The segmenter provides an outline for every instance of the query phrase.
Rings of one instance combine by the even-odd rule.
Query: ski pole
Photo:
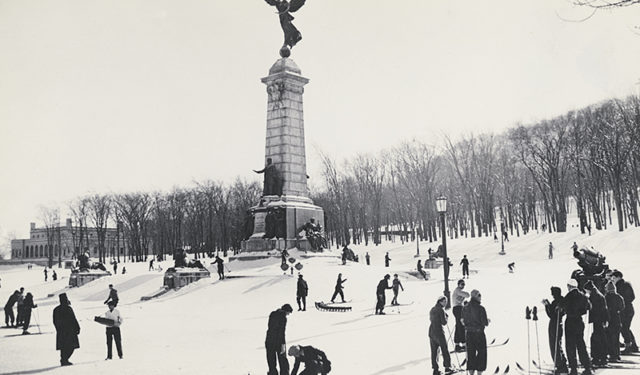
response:
[[[540,358],[539,335],[538,337],[538,327],[537,320],[538,322],[537,311],[537,306],[534,306],[532,311],[534,324],[535,324],[536,336],[536,343],[538,359],[538,363],[541,363]],[[539,368],[539,375],[541,375],[541,368]]]
[[[530,353],[530,327],[531,311],[530,309],[527,305],[525,311],[525,316],[527,323],[527,347],[528,365],[528,369],[527,373],[529,374],[531,373],[530,368],[531,364]]]
[[[456,362],[458,363],[458,368],[461,368],[461,366],[459,358],[456,350],[455,349],[455,345],[453,341],[454,341],[452,337],[452,333],[447,320],[447,324],[446,324],[449,334],[449,340],[454,347],[454,354],[456,358]]]
[[[36,310],[36,314],[33,316],[36,318],[36,322],[38,327],[39,334],[41,334],[40,321],[39,316],[39,312],[40,311]]]
[[[559,307],[556,307],[557,311],[557,317],[556,324],[555,337],[554,350],[553,354],[554,358],[553,357],[554,363],[554,371],[557,371],[558,365],[557,367],[558,355],[558,336],[560,321],[560,312]]]

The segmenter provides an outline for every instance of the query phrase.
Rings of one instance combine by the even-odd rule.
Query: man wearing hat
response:
[[[316,375],[320,374],[325,375],[331,371],[331,363],[327,358],[324,352],[311,346],[304,346],[292,345],[287,353],[295,358],[295,362],[292,370],[291,375],[296,375],[301,362],[305,364],[305,368],[299,375]]]
[[[107,356],[106,360],[112,360],[112,341],[115,341],[117,352],[120,359],[124,358],[123,357],[121,341],[121,335],[120,326],[122,323],[122,318],[120,314],[119,310],[115,309],[115,302],[109,300],[108,305],[109,310],[105,314],[105,318],[113,320],[114,324],[106,327],[107,351]]]
[[[587,294],[592,307],[589,316],[589,323],[593,323],[593,330],[590,340],[591,356],[594,366],[604,367],[607,363],[607,353],[605,329],[608,324],[608,311],[605,299],[601,292],[597,289],[591,280],[589,280],[585,283],[584,288]]]
[[[289,365],[286,354],[286,346],[285,333],[287,320],[287,316],[293,311],[292,307],[288,304],[284,304],[282,307],[272,312],[269,317],[268,324],[268,329],[266,335],[265,344],[268,366],[268,375],[289,375]],[[280,372],[279,374],[276,365],[276,359],[280,368]]]
[[[583,375],[592,375],[591,364],[584,340],[584,325],[582,317],[590,308],[590,304],[588,300],[578,289],[578,282],[574,279],[570,279],[567,284],[568,292],[562,303],[562,308],[566,311],[565,328],[565,344],[570,370],[570,375],[577,375],[577,367],[576,350],[584,370]]]
[[[560,306],[563,299],[561,292],[561,288],[552,285],[551,292],[554,301],[550,302],[546,299],[542,301],[545,306],[545,310],[549,318],[548,332],[549,344],[551,355],[554,360],[554,366],[558,373],[567,373],[568,371],[566,358],[562,349],[562,343],[563,329],[562,320],[564,313]]]
[[[462,308],[462,321],[465,326],[466,333],[467,369],[471,375],[480,374],[486,370],[487,362],[487,350],[486,337],[483,329],[488,325],[490,321],[487,317],[486,311],[481,304],[481,293],[475,289],[470,292],[471,298],[468,304]]]
[[[69,360],[75,349],[79,348],[79,343],[78,336],[80,332],[80,327],[74,313],[67,296],[65,292],[59,295],[60,304],[53,311],[53,322],[56,329],[56,349],[60,351],[60,360],[61,366],[73,365]]]
[[[605,286],[605,298],[609,314],[609,323],[606,329],[608,348],[609,362],[618,362],[621,360],[620,355],[620,350],[619,341],[621,326],[621,319],[620,315],[625,307],[624,299],[617,293],[615,285],[611,280]]]
[[[299,277],[297,283],[296,299],[299,307],[298,311],[306,311],[306,298],[308,294],[308,286],[307,282],[303,279],[303,275],[299,273]]]
[[[448,317],[444,309],[447,303],[447,298],[444,296],[440,296],[437,300],[435,306],[431,309],[429,314],[430,318],[429,335],[431,354],[431,360],[433,372],[434,375],[440,375],[438,364],[438,348],[441,352],[443,357],[443,365],[445,368],[445,374],[449,374],[453,373],[451,369],[451,362],[446,337],[444,333],[443,326],[447,325],[447,321]]]
[[[623,274],[615,269],[611,276],[611,278],[615,285],[618,292],[623,298],[625,303],[625,307],[621,314],[621,333],[624,339],[625,345],[624,354],[634,352],[638,352],[638,347],[636,343],[635,338],[630,328],[634,314],[634,310],[632,302],[634,301],[635,297],[634,291],[630,283],[626,282],[623,278]]]
[[[383,311],[386,303],[386,290],[393,288],[387,284],[390,278],[390,274],[386,274],[382,280],[379,283],[376,290],[376,295],[377,299],[376,310],[375,314],[385,315]]]

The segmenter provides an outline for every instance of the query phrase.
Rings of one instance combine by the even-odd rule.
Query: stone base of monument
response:
[[[253,233],[250,238],[242,242],[241,246],[242,252],[248,252],[280,250],[295,248],[305,251],[314,251],[309,242],[298,230],[313,217],[320,226],[324,227],[324,212],[322,208],[313,204],[311,199],[304,197],[285,195],[283,196],[266,196],[262,197],[260,204],[251,208],[251,212],[254,218],[254,226]]]
[[[424,268],[433,269],[435,269],[440,267],[443,265],[443,261],[442,260],[432,259],[428,259],[430,260],[426,260],[424,264]]]
[[[175,268],[171,267],[165,272],[164,279],[164,287],[170,289],[178,289],[192,283],[204,278],[210,278],[210,272],[205,269],[201,269],[185,267]]]
[[[85,285],[85,284],[98,279],[102,277],[109,276],[111,275],[111,272],[99,270],[87,270],[89,271],[72,272],[69,279],[69,287],[79,287]]]

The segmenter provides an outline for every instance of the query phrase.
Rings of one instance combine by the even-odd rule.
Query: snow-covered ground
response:
[[[427,332],[429,310],[443,290],[443,269],[430,270],[432,279],[426,282],[409,275],[417,263],[415,242],[402,245],[399,241],[378,246],[354,246],[362,262],[342,265],[339,256],[300,259],[304,266],[302,272],[309,285],[307,312],[298,312],[295,300],[296,278],[279,270],[279,259],[227,263],[230,277],[220,283],[212,266],[212,277],[146,302],[140,302],[140,297],[155,293],[162,285],[162,272],[148,272],[148,264],[126,263],[127,274],[103,278],[79,288],[67,289],[68,270],[59,270],[59,281],[44,283],[42,267],[0,268],[0,301],[4,304],[10,293],[21,286],[33,293],[39,306],[34,312],[31,324],[40,324],[41,335],[22,336],[16,329],[0,329],[0,373],[105,374],[265,374],[267,370],[264,347],[268,313],[285,303],[294,305],[294,313],[288,317],[287,344],[312,345],[325,351],[336,375],[426,374],[431,372]],[[515,374],[517,362],[527,369],[527,322],[524,318],[525,306],[539,306],[541,319],[538,325],[541,360],[551,362],[547,344],[547,319],[540,301],[550,297],[550,285],[565,286],[572,270],[578,268],[569,248],[575,240],[581,246],[591,246],[604,253],[610,266],[621,270],[633,285],[640,287],[639,228],[631,228],[621,233],[614,230],[594,232],[592,236],[583,235],[573,226],[568,233],[531,233],[526,236],[512,237],[505,244],[506,255],[499,255],[500,245],[489,238],[447,240],[449,254],[455,265],[452,270],[450,288],[460,276],[459,261],[465,253],[471,261],[471,277],[467,282],[467,290],[480,289],[491,324],[486,331],[487,339],[510,340],[506,346],[489,349],[488,374],[498,366],[503,369],[508,365]],[[52,312],[61,291],[66,291],[81,325],[80,346],[71,359],[75,366],[59,368],[59,353],[55,349],[55,330],[52,324]],[[124,360],[106,361],[105,327],[93,322],[93,316],[105,313],[109,282],[113,283],[122,299],[118,307],[125,319],[122,328]],[[376,284],[386,274],[398,273],[405,288],[398,299],[400,303],[415,302],[407,306],[387,307],[385,316],[373,316]],[[345,284],[345,296],[354,311],[341,313],[317,311],[312,302],[330,300],[338,273],[348,280]],[[420,243],[421,259],[425,260],[428,246],[437,249],[437,243]],[[555,259],[547,260],[548,241],[555,245]],[[640,373],[640,370],[607,370],[600,373]],[[383,260],[386,250],[391,255],[391,266],[385,269]],[[535,325],[531,322],[531,345],[536,348]],[[371,267],[364,264],[365,250],[371,255]],[[507,265],[516,262],[516,273],[508,273]],[[632,328],[640,335],[640,325],[635,318]],[[454,365],[464,357],[460,355],[451,357]],[[38,326],[31,326],[31,333],[39,332]],[[172,265],[165,261],[161,266],[166,269]],[[451,312],[449,327],[455,326]],[[532,359],[537,359],[537,352],[532,350]],[[389,291],[387,297],[388,304],[393,294]]]

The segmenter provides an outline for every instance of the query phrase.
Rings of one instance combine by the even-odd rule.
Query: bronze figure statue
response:
[[[264,173],[263,196],[272,195],[282,196],[283,180],[280,173],[276,167],[272,162],[272,158],[267,158],[267,165],[263,169],[258,171],[254,169],[254,172],[259,174]]]
[[[302,7],[306,0],[264,0],[270,5],[275,6],[279,15],[280,23],[284,33],[284,43],[280,51],[281,57],[285,58],[290,56],[290,49],[298,43],[302,38],[300,31],[292,24],[294,17],[290,14],[296,11]]]

